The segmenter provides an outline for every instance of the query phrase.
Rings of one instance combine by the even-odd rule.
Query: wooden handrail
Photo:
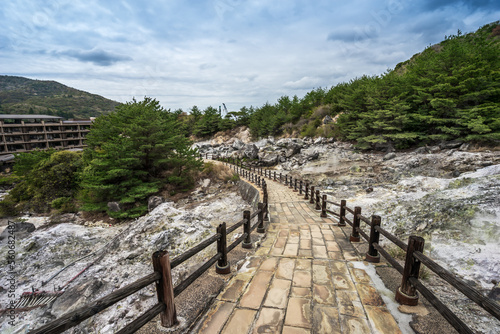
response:
[[[420,252],[414,252],[414,257],[443,279],[453,286],[467,297],[472,300],[483,308],[496,318],[500,320],[500,305],[494,301],[485,296],[478,291],[472,288],[460,279],[428,257]]]
[[[143,288],[160,279],[161,275],[157,272],[153,272],[124,287],[114,291],[111,293],[95,301],[81,307],[76,310],[66,314],[55,320],[41,327],[30,332],[30,334],[37,334],[48,333],[55,334],[64,332],[64,331],[77,325],[83,321],[136,292]]]

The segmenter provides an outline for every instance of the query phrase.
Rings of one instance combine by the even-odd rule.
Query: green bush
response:
[[[16,206],[17,203],[11,198],[8,196],[1,201],[0,202],[0,217],[7,217],[16,216],[19,212]]]

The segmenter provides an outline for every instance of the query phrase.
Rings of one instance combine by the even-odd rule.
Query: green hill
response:
[[[9,114],[43,114],[61,116],[67,118],[84,118],[95,117],[113,111],[118,102],[110,100],[98,95],[92,94],[69,87],[55,81],[35,80],[22,77],[0,75],[0,113]]]

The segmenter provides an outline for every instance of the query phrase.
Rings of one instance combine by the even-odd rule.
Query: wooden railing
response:
[[[256,228],[258,233],[265,233],[266,229],[265,222],[269,220],[268,215],[268,199],[266,181],[252,172],[246,170],[245,177],[261,188],[263,195],[263,202],[259,203],[256,211],[252,213],[248,210],[243,212],[242,220],[228,227],[223,223],[218,226],[215,234],[170,261],[168,253],[164,251],[158,251],[152,254],[153,272],[99,299],[81,307],[54,320],[37,329],[30,331],[30,334],[52,334],[61,333],[71,328],[151,284],[156,282],[156,287],[158,302],[122,329],[117,334],[134,333],[160,313],[162,327],[172,327],[178,323],[176,313],[174,298],[180,294],[205,272],[214,265],[216,273],[227,274],[231,272],[227,254],[241,243],[243,248],[249,249],[253,247],[251,240],[251,232]],[[172,281],[171,270],[183,263],[209,246],[217,242],[217,252],[199,268],[174,287]],[[227,246],[227,235],[243,226],[243,234]],[[255,216],[257,221],[252,225]]]
[[[412,235],[406,244],[381,226],[381,216],[373,215],[369,218],[362,215],[362,208],[357,206],[353,208],[347,206],[346,200],[335,202],[328,200],[328,195],[321,193],[319,188],[307,182],[282,173],[249,165],[238,159],[232,158],[220,158],[216,156],[212,158],[233,164],[236,171],[241,175],[252,173],[282,183],[292,189],[310,203],[315,205],[315,209],[320,212],[320,216],[336,219],[338,226],[342,227],[349,224],[352,228],[349,238],[351,242],[359,242],[362,238],[368,242],[368,250],[365,255],[365,260],[374,263],[379,263],[381,254],[402,276],[401,284],[395,293],[395,298],[398,303],[405,305],[417,305],[419,297],[417,291],[421,293],[452,326],[460,333],[474,333],[471,329],[455,314],[430,290],[419,280],[420,264],[424,265],[456,289],[496,318],[500,320],[500,305],[477,290],[471,287],[455,275],[435,262],[430,258],[423,254],[425,240],[421,237]],[[384,249],[380,243],[380,234],[406,252],[404,267]],[[369,227],[368,233],[361,227],[361,221]],[[335,207],[339,210],[337,212],[328,208]]]

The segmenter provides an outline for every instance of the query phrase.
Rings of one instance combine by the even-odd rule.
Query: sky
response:
[[[260,106],[267,102],[274,103],[283,95],[303,97],[310,90],[321,87],[327,88],[363,75],[380,75],[433,44],[458,31],[471,32],[486,24],[500,19],[500,1],[480,0],[389,0],[385,1],[365,0],[191,0],[106,1],[88,0],[3,0],[0,9],[0,74],[21,76],[41,80],[54,80],[69,86],[121,102],[131,101],[134,97],[140,101],[145,96],[157,99],[164,108],[189,110],[194,104],[203,109],[209,106],[217,107],[225,103],[231,112],[245,106]]]

